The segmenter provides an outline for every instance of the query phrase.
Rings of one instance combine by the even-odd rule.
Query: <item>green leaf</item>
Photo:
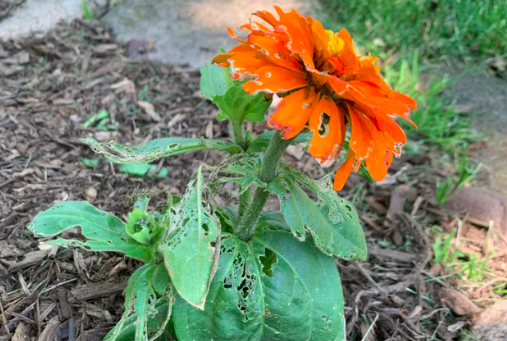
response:
[[[240,187],[240,194],[249,189],[249,188],[253,183],[260,187],[266,187],[267,184],[259,178],[260,170],[262,165],[260,157],[256,155],[239,154],[228,159],[228,161],[221,170],[224,174],[235,175],[231,177],[220,178],[217,182],[232,182],[237,183]]]
[[[129,236],[138,242],[145,245],[149,245],[152,239],[152,232],[149,225],[149,218],[147,214],[143,213],[142,209],[138,207],[139,208],[135,208],[133,212],[129,213],[128,220],[126,227],[126,231]]]
[[[205,340],[235,341],[240,340],[256,341],[261,340],[311,341],[334,340],[345,340],[345,329],[343,296],[338,271],[333,259],[324,255],[309,242],[299,242],[293,239],[290,233],[277,230],[262,230],[248,244],[231,235],[222,240],[220,264],[212,283],[204,311],[193,308],[182,300],[176,300],[173,319],[176,334],[178,341]]]
[[[280,229],[287,231],[291,231],[291,230],[286,221],[283,215],[280,211],[274,210],[266,210],[261,213],[261,215],[257,224],[258,228],[272,228],[272,227]]]
[[[182,153],[210,149],[217,149],[226,151],[232,154],[238,153],[242,151],[241,147],[227,141],[193,138],[166,138],[156,139],[139,146],[125,146],[113,141],[105,143],[101,143],[92,138],[85,138],[80,140],[90,146],[94,152],[102,154],[108,159],[116,163],[130,164],[131,163],[149,163],[161,158],[171,156]]]
[[[147,341],[153,339],[157,339],[162,333],[169,321],[174,301],[174,295],[171,290],[171,285],[163,264],[158,265],[150,263],[144,265],[135,271],[129,280],[125,293],[124,312],[122,318],[112,331],[104,338],[104,341],[117,341],[125,339],[126,334],[130,334],[131,338],[128,340],[143,341]],[[161,315],[160,309],[157,309],[157,292],[166,299],[167,305],[165,309],[165,314]],[[135,311],[135,318],[132,323],[128,318]],[[158,329],[152,329],[154,324]],[[155,323],[156,320],[165,322]]]
[[[267,147],[271,139],[275,132],[274,130],[267,130],[255,138],[248,146],[247,153],[254,153],[263,152]],[[296,136],[291,142],[291,144],[308,143],[313,135],[313,133],[301,133]]]
[[[220,67],[216,64],[207,63],[205,66],[201,66],[200,71],[201,71],[200,86],[201,93],[209,100],[213,100],[215,96],[222,95],[227,91],[232,82],[228,73],[229,68]]]
[[[259,93],[256,95],[252,95],[245,92],[242,88],[243,82],[234,82],[233,86],[228,89],[222,96],[218,96],[214,98],[214,103],[219,107],[220,111],[217,117],[218,120],[230,119],[233,124],[240,124],[245,120],[252,122],[262,122],[264,119],[264,115],[271,103],[271,101],[266,101],[263,93]]]
[[[95,168],[98,164],[99,163],[99,159],[92,159],[82,158],[80,159],[84,166],[91,168]]]
[[[150,201],[149,197],[143,195],[139,197],[138,197],[135,202],[133,206],[133,208],[134,210],[138,208],[140,209],[142,213],[146,214],[148,213],[148,209],[149,201]]]
[[[163,263],[158,264],[153,273],[152,281],[152,285],[156,293],[160,296],[165,296],[171,288],[170,283],[171,283],[169,274]]]
[[[172,306],[175,300],[169,300],[164,297],[158,299],[154,307],[157,312],[153,315],[147,317],[147,327],[150,332],[160,331],[163,333],[152,341],[170,341],[174,340],[169,336],[172,330],[172,325],[169,323],[165,324],[165,329],[164,326],[166,316],[171,316]],[[134,312],[134,314],[125,319],[120,329],[117,324],[104,338],[103,341],[130,341],[135,340],[135,335],[138,316]],[[117,336],[113,339],[114,333]],[[153,336],[149,339],[152,340]]]
[[[124,164],[119,167],[120,173],[125,173],[133,175],[140,177],[144,177],[149,173],[155,171],[157,167],[156,165],[148,164],[141,164],[136,163],[132,164]],[[168,174],[167,168],[162,168],[158,173],[153,175],[153,177],[158,178],[166,178]]]
[[[201,309],[204,305],[211,280],[215,272],[218,260],[219,250],[216,246],[220,240],[220,234],[219,227],[203,202],[202,195],[202,174],[200,168],[196,181],[190,181],[186,194],[180,203],[171,207],[169,235],[165,238],[163,245],[164,262],[175,288],[181,297],[190,304]]]
[[[283,164],[279,177],[269,184],[268,189],[279,197],[281,210],[294,236],[301,241],[306,239],[306,231],[310,232],[317,247],[327,255],[332,255],[346,260],[367,259],[367,249],[365,237],[356,211],[351,203],[339,197],[337,192],[333,190],[328,178],[326,178],[321,182],[314,181],[302,173]],[[301,184],[316,193],[318,197],[317,202],[313,201],[301,188]]]
[[[138,243],[128,235],[125,229],[126,224],[114,215],[99,210],[85,201],[66,201],[55,205],[37,215],[28,227],[36,236],[43,237],[50,237],[55,236],[73,227],[81,227],[81,233],[87,239],[86,241],[59,239],[49,241],[48,244],[57,245],[67,247],[74,246],[81,247],[90,251],[110,251],[121,252],[129,257],[141,260],[146,262],[150,260],[150,255],[146,246]]]
[[[87,128],[94,124],[95,123],[101,121],[105,119],[109,119],[109,114],[107,110],[103,109],[96,114],[91,117],[86,121],[83,124],[84,127]]]

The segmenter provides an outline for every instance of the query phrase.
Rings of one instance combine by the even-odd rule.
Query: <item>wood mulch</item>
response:
[[[64,249],[44,246],[25,228],[35,214],[62,200],[86,200],[125,219],[136,193],[149,191],[155,204],[164,202],[165,192],[181,193],[200,163],[216,164],[223,159],[220,152],[202,152],[180,155],[162,160],[156,164],[169,169],[167,178],[139,178],[119,172],[119,167],[96,155],[79,141],[80,137],[92,136],[100,141],[114,140],[128,144],[139,144],[155,138],[172,136],[228,138],[226,123],[214,120],[218,110],[199,95],[199,70],[182,66],[162,65],[128,59],[127,47],[114,41],[107,30],[96,23],[77,20],[70,24],[61,24],[47,34],[0,43],[0,340],[78,340],[100,340],[122,315],[122,292],[129,276],[139,264],[114,253],[92,253],[79,249]],[[406,156],[394,163],[385,181],[371,185],[358,177],[352,177],[341,195],[353,201],[358,209],[369,243],[369,259],[365,262],[337,262],[342,278],[346,302],[347,335],[349,340],[457,340],[461,331],[469,327],[475,306],[456,290],[457,284],[443,265],[432,263],[432,226],[439,225],[449,232],[459,221],[442,211],[433,202],[436,179],[450,175],[449,171],[432,166],[430,156]],[[325,173],[313,160],[295,147],[291,147],[285,160],[316,178]],[[110,122],[99,128],[94,124],[84,126],[86,121],[103,109],[107,110]],[[481,299],[495,298],[490,287],[484,287]],[[100,159],[95,168],[84,166],[83,159]],[[133,54],[142,56],[147,47],[139,42],[136,49]],[[253,125],[254,131],[261,132],[265,125]],[[153,110],[146,110],[145,102],[153,104]]]

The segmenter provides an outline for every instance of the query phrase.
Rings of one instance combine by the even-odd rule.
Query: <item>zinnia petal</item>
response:
[[[266,66],[257,70],[257,78],[244,84],[243,89],[247,92],[253,94],[259,91],[274,93],[282,93],[308,86],[305,73],[292,71],[278,66]]]
[[[337,191],[340,191],[344,186],[353,168],[354,161],[355,157],[353,151],[349,150],[346,161],[341,165],[337,172],[335,176],[333,188]]]
[[[370,151],[373,146],[372,137],[372,132],[368,128],[363,122],[359,115],[364,115],[363,113],[357,112],[349,106],[348,108],[351,126],[351,132],[350,136],[349,147],[355,152],[356,158],[361,160],[367,158]]]
[[[310,118],[309,127],[313,134],[308,151],[311,155],[315,157],[323,167],[329,167],[334,163],[340,151],[345,138],[345,129],[344,114],[343,110],[336,105],[332,100],[326,97],[322,97],[319,102],[315,107]],[[324,123],[326,115],[329,121]]]
[[[393,158],[393,153],[389,150],[385,144],[376,147],[365,161],[369,173],[375,181],[380,181],[386,177],[388,169],[392,162]]]
[[[269,119],[268,124],[276,129],[281,131],[283,138],[288,139],[293,137],[300,133],[307,123],[317,102],[317,93],[311,88],[309,93],[307,89],[300,89],[283,98],[272,117]]]

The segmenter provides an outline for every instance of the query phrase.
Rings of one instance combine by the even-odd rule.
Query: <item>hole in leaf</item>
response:
[[[226,276],[223,281],[223,286],[225,289],[229,289],[232,288],[232,280],[230,276]]]
[[[204,223],[202,226],[204,236],[208,236],[209,232],[209,228],[208,224]]]
[[[216,241],[211,241],[210,244],[213,248],[214,247],[216,246]]]
[[[264,255],[259,257],[262,267],[262,272],[268,276],[269,277],[273,277],[272,266],[272,265],[277,263],[277,257],[275,253],[273,251],[266,247],[264,253]]]

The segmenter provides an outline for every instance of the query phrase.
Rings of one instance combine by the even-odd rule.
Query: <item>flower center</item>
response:
[[[338,56],[343,49],[344,45],[344,41],[336,35],[333,31],[329,30],[324,31],[326,32],[328,40],[328,50],[330,53],[332,57],[334,57]]]

